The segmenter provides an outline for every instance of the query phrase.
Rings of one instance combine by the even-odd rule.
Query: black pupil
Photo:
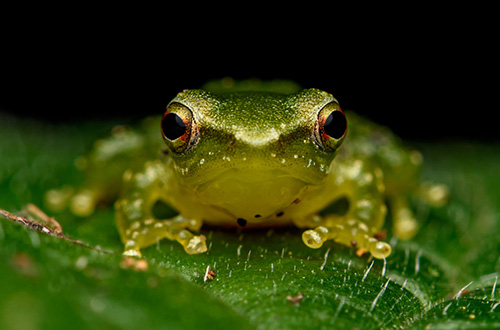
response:
[[[186,126],[182,119],[178,115],[174,113],[168,113],[164,118],[162,122],[162,127],[163,133],[168,140],[174,140],[182,136],[186,131]]]
[[[341,111],[333,111],[327,118],[324,125],[324,129],[325,133],[335,139],[340,139],[345,133],[347,127],[347,123],[346,119],[344,115]]]

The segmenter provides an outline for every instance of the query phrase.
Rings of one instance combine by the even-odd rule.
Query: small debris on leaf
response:
[[[19,216],[0,208],[0,217],[15,223],[22,225],[27,228],[37,231],[44,234],[60,238],[71,243],[103,253],[110,254],[114,254],[114,252],[104,250],[97,246],[92,246],[81,241],[70,237],[63,234],[61,225],[54,219],[48,216],[36,206],[32,204],[28,204],[25,208],[25,213],[32,213],[27,215],[37,217],[41,221],[36,221],[27,217]],[[45,225],[46,222],[49,226]]]
[[[290,296],[289,294],[286,298],[291,304],[295,305],[299,305],[303,298],[304,298],[304,294],[302,293],[300,293],[295,296]]]
[[[361,248],[356,251],[356,255],[359,257],[362,257],[366,252],[367,254],[368,250],[363,248]]]
[[[210,269],[210,265],[208,265],[205,272],[204,278],[204,282],[210,281],[214,279],[214,277],[218,274],[215,271]]]

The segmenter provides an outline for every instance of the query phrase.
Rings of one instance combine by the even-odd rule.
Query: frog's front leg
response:
[[[146,164],[143,171],[135,174],[129,173],[125,174],[124,192],[115,205],[117,222],[122,240],[125,245],[124,255],[133,256],[141,256],[140,249],[156,243],[160,239],[165,238],[178,241],[188,254],[196,254],[206,252],[207,248],[205,235],[196,236],[188,230],[199,230],[202,224],[202,220],[186,218],[180,215],[173,216],[165,220],[160,220],[155,218],[152,211],[154,204],[163,198],[165,193],[175,193],[179,187],[164,187],[170,174],[164,164],[158,161]]]
[[[386,207],[383,194],[384,189],[381,170],[371,168],[361,160],[356,160],[343,163],[332,168],[335,174],[327,183],[327,193],[333,194],[337,197],[347,197],[349,204],[347,212],[343,215],[330,214],[322,216],[315,216],[307,220],[295,221],[300,226],[316,226],[316,228],[304,232],[302,237],[305,244],[312,248],[320,248],[325,241],[331,239],[348,246],[353,246],[363,251],[369,251],[374,258],[384,258],[391,254],[391,247],[387,243],[380,241],[376,238],[384,222],[386,214]]]

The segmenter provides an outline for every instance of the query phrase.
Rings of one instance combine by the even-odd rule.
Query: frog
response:
[[[81,216],[90,216],[102,201],[117,199],[114,203],[117,227],[123,244],[125,256],[142,257],[141,250],[165,238],[178,242],[189,255],[207,252],[207,238],[199,232],[203,225],[244,229],[293,226],[301,228],[303,244],[316,250],[329,240],[353,248],[361,255],[367,253],[378,260],[389,257],[393,248],[384,239],[384,226],[389,206],[392,216],[392,233],[397,239],[408,240],[415,236],[420,226],[410,205],[410,199],[415,195],[431,206],[440,206],[446,202],[447,186],[419,181],[423,160],[420,152],[409,147],[388,129],[352,112],[343,110],[332,94],[316,88],[305,89],[291,81],[232,80],[228,78],[209,82],[199,89],[187,89],[180,92],[169,102],[163,115],[146,119],[137,129],[121,126],[114,129],[111,136],[97,141],[89,154],[76,162],[86,173],[86,181],[80,189],[69,188],[48,190],[45,198],[48,209],[61,210],[69,204],[72,213]]]

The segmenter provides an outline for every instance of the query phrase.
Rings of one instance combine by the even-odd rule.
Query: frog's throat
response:
[[[301,197],[308,188],[322,183],[317,180],[313,183],[305,178],[292,175],[282,170],[265,170],[234,169],[228,169],[209,179],[193,188],[200,200],[219,209],[222,209],[236,217],[241,218],[254,218],[258,217],[264,219],[289,206]]]

